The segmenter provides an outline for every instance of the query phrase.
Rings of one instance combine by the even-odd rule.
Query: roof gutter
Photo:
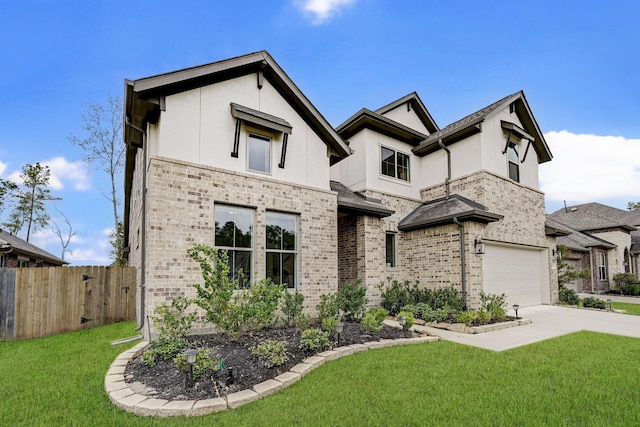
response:
[[[141,227],[141,232],[140,265],[140,301],[138,325],[135,329],[135,331],[141,331],[145,324],[146,282],[146,218],[147,196],[147,173],[148,151],[148,145],[146,140],[147,136],[146,131],[140,128],[131,125],[133,129],[139,131],[142,135],[143,144],[142,185]],[[151,336],[146,338],[150,340]],[[128,117],[125,119],[129,122]]]

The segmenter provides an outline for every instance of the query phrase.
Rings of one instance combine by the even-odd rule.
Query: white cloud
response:
[[[305,0],[303,1],[297,1],[298,7],[302,9],[307,15],[311,16],[312,24],[317,25],[322,24],[341,11],[346,6],[353,4],[357,0]]]
[[[85,238],[74,235],[67,249],[71,251],[65,253],[65,260],[73,265],[109,265],[113,262],[110,258],[110,244],[109,237],[112,229],[107,228],[93,233]],[[30,239],[31,243],[45,250],[55,256],[61,257],[62,245],[58,236],[51,228],[46,228],[34,233]],[[64,226],[62,223],[61,226],[64,240],[66,238]]]
[[[7,167],[7,164],[0,161],[0,175],[1,177],[4,173]]]
[[[569,203],[581,203],[616,198],[625,198],[629,200],[640,200],[640,139],[628,139],[623,137],[576,134],[566,131],[545,133],[545,138],[554,156],[553,161],[540,165],[540,185],[547,199],[561,201],[565,200]]]
[[[55,190],[62,190],[66,183],[70,183],[74,190],[83,191],[87,190],[91,188],[91,183],[88,170],[83,163],[76,163],[70,162],[63,157],[54,157],[54,158],[40,162],[42,165],[49,166],[51,173],[49,182],[49,186]],[[20,176],[22,170],[11,172],[8,179],[18,184],[24,183]],[[0,176],[7,165],[0,163]]]

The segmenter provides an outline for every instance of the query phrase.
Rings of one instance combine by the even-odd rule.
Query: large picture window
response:
[[[254,134],[249,134],[248,137],[247,147],[248,157],[248,170],[266,173],[270,173],[271,155],[271,140],[267,137]]]
[[[288,288],[295,288],[297,276],[296,274],[297,264],[297,237],[298,217],[295,215],[271,212],[267,212],[266,217],[266,277],[270,279],[277,284],[283,284]]]
[[[228,254],[228,261],[232,278],[237,281],[240,287],[245,288],[250,285],[252,277],[252,245],[253,223],[254,212],[250,209],[234,207],[223,205],[215,205],[215,248],[226,250]]]
[[[409,155],[381,146],[380,157],[381,155],[381,173],[384,175],[399,179],[405,181],[410,181],[410,159]]]

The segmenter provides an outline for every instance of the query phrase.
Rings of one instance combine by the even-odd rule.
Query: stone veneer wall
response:
[[[336,292],[338,283],[337,236],[337,195],[331,191],[300,186],[276,181],[265,177],[259,177],[163,158],[152,158],[148,177],[147,208],[146,314],[151,315],[156,306],[178,295],[195,296],[194,282],[202,282],[200,267],[187,254],[187,249],[194,244],[205,244],[213,246],[215,229],[214,203],[235,205],[254,208],[253,263],[255,280],[265,276],[265,219],[267,210],[275,210],[299,214],[298,257],[298,289],[305,297],[305,309],[313,315],[321,293]]]

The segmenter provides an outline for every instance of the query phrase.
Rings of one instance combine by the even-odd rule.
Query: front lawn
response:
[[[636,315],[640,315],[640,304],[631,303],[619,302],[612,301],[612,308],[615,310],[624,310],[625,314]]]
[[[304,425],[320,426],[459,425],[609,425],[640,425],[640,413],[637,406],[640,371],[636,356],[640,351],[640,339],[582,332],[499,353],[447,342],[392,347],[360,353],[328,363],[308,374],[303,380],[276,394],[238,409],[203,417],[184,419],[158,419],[140,418],[114,408],[103,390],[104,374],[116,355],[133,345],[110,346],[110,341],[133,334],[133,323],[123,323],[58,336],[17,342],[0,342],[0,425],[96,425],[119,426],[174,425],[281,426]]]

